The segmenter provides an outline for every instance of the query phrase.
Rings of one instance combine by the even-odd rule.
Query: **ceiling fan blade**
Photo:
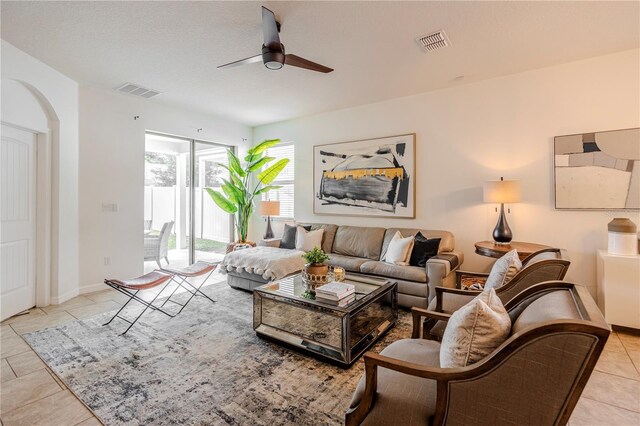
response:
[[[275,14],[270,10],[263,6],[262,7],[262,27],[263,33],[264,45],[272,49],[277,49],[281,50],[281,44],[278,32],[278,26],[276,21]]]
[[[285,64],[310,70],[324,73],[328,73],[333,71],[333,69],[322,65],[292,54],[285,54]]]
[[[263,61],[262,60],[262,54],[261,54],[254,56],[233,62],[218,66],[217,68],[230,68]]]

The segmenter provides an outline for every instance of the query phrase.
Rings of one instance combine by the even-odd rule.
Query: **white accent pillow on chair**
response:
[[[316,246],[320,248],[322,247],[322,240],[324,229],[320,229],[312,231],[307,231],[303,226],[297,226],[295,246],[296,250],[307,252],[311,250]]]
[[[497,289],[508,283],[522,268],[522,264],[520,260],[516,249],[515,249],[508,252],[495,262],[484,286],[484,290],[493,289]]]
[[[400,232],[397,230],[388,246],[387,251],[383,260],[384,262],[404,266],[409,265],[409,261],[414,244],[414,236],[403,238]]]
[[[447,323],[442,339],[440,351],[440,364],[442,368],[464,367],[479,361],[491,353],[509,337],[511,326],[511,318],[493,289],[484,291],[475,298],[452,314]]]

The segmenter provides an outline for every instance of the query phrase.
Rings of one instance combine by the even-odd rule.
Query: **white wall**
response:
[[[465,251],[465,269],[488,269],[491,260],[474,254],[473,242],[489,239],[497,218],[492,206],[482,204],[482,181],[501,177],[521,179],[523,186],[523,202],[513,206],[508,219],[516,240],[542,243],[568,249],[572,260],[568,279],[588,286],[595,296],[596,272],[595,251],[606,246],[606,226],[613,216],[629,217],[640,225],[639,212],[571,211],[554,211],[553,188],[553,136],[627,128],[640,126],[640,50],[633,50],[462,86],[258,127],[254,129],[254,140],[277,138],[296,141],[295,213],[298,220],[358,225],[404,226],[451,230],[455,235],[458,249]],[[417,215],[415,220],[314,216],[312,212],[313,183],[311,174],[313,145],[393,135],[417,133]],[[256,231],[264,227],[263,222],[255,217]]]
[[[124,278],[140,275],[143,270],[144,156],[146,130],[238,146],[242,156],[251,142],[251,128],[223,119],[165,106],[130,96],[84,86],[80,90],[80,204],[80,279],[83,292],[101,288],[104,277]],[[102,203],[117,203],[120,209],[115,213],[102,213]],[[104,266],[104,257],[110,257],[110,266]]]
[[[49,132],[51,136],[52,173],[51,186],[52,205],[51,224],[52,229],[51,242],[51,301],[56,304],[77,294],[78,284],[78,255],[79,251],[78,218],[78,84],[50,67],[23,52],[3,40],[1,44],[2,108],[2,120],[17,125],[39,132]]]

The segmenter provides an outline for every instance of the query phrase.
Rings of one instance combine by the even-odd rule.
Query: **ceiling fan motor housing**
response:
[[[281,49],[272,49],[267,46],[263,45],[262,50],[262,54],[263,62],[266,68],[273,70],[277,70],[283,67],[285,60],[284,45],[280,44]]]

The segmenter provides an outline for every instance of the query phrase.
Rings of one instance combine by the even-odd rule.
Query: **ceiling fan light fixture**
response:
[[[271,70],[278,70],[282,68],[284,64],[285,60],[285,56],[283,52],[276,50],[270,50],[266,47],[264,47],[262,52],[263,60],[265,67]]]
[[[264,63],[265,67],[271,70],[277,70],[282,68],[283,66],[283,64],[279,62],[275,61],[269,61],[271,62],[266,62]]]

